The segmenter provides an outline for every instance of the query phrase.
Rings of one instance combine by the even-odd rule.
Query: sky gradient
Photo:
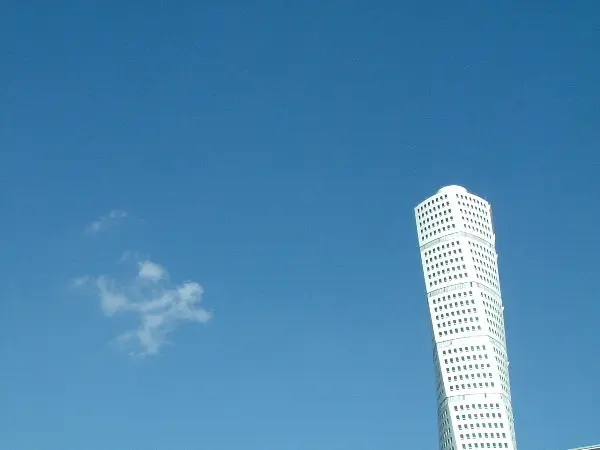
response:
[[[446,184],[458,184],[493,203],[518,444],[524,450],[560,450],[599,442],[598,271],[600,169],[600,3],[596,1],[504,3],[493,6],[477,2],[305,1],[301,2],[191,1],[102,2],[65,0],[57,3],[6,1],[0,14],[0,244],[0,448],[8,450],[429,450],[437,448],[437,428],[430,328],[412,207]]]

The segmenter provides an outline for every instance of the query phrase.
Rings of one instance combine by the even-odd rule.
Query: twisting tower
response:
[[[440,450],[517,449],[512,406],[502,302],[491,208],[488,202],[459,186],[447,186],[415,207],[415,214],[423,271],[432,325],[437,391],[437,404]]]

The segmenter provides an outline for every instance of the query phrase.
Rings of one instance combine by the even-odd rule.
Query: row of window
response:
[[[501,350],[496,347],[497,346],[492,346],[492,350],[503,359],[507,359],[507,355],[504,350]]]
[[[452,224],[453,218],[452,216],[444,218],[438,220],[434,223],[420,227],[420,230],[423,235],[423,239],[431,235],[436,231],[439,232],[448,230],[451,228],[455,228],[455,224]],[[429,230],[429,234],[425,233]]]
[[[474,373],[463,375],[456,375],[453,377],[448,377],[448,381],[449,383],[461,381],[475,380],[475,378],[479,378],[479,379],[483,378],[487,379],[488,378],[492,380],[493,376],[491,372],[480,372],[478,373]],[[451,379],[454,378],[454,380]],[[483,369],[483,364],[482,367]]]
[[[492,279],[484,275],[478,274],[476,274],[476,279],[481,280],[479,281],[484,282],[493,287],[499,291],[500,289],[499,284],[497,283]]]
[[[458,204],[477,211],[481,213],[485,213],[488,205],[475,196],[468,194],[456,194],[455,196],[458,200]],[[447,194],[443,194],[430,198],[428,201],[417,208],[417,213],[426,214],[428,210],[430,210],[438,206],[440,203],[447,204],[448,196]]]
[[[452,302],[439,306],[434,307],[434,312],[445,310],[452,309],[452,307],[467,306],[470,304],[472,305],[476,304],[474,299],[469,300],[467,299],[468,300],[452,303]]]
[[[499,297],[495,295],[488,295],[487,293],[481,292],[481,296],[484,298],[483,303],[487,305],[494,308],[495,310],[499,312],[501,307],[502,306],[500,297]]]
[[[465,292],[467,291],[463,292],[458,292],[451,294],[445,295],[440,298],[433,299],[432,302],[434,304],[441,303],[450,300],[454,300],[459,299],[462,297],[472,296],[473,292],[471,291]]]
[[[475,361],[476,360],[488,359],[487,354],[482,354],[480,353],[478,354],[457,356],[444,359],[444,364],[451,364],[463,362],[470,362],[471,360]]]
[[[468,274],[465,272],[459,272],[461,273],[451,274],[447,274],[447,276],[440,280],[434,279],[433,280],[429,282],[429,287],[432,287],[439,284],[446,283],[449,281],[462,279],[468,277]],[[428,277],[431,278],[431,276]]]
[[[447,279],[451,279],[455,275],[459,275],[462,273],[465,278],[467,276],[466,272],[459,272],[460,270],[466,271],[466,264],[457,264],[443,269],[437,268],[433,268],[434,272],[427,275],[429,280],[439,278],[441,283],[442,277],[445,282]],[[450,273],[452,272],[458,272],[460,273]]]
[[[422,238],[424,240],[428,239],[438,234],[441,234],[454,229],[456,228],[456,224],[451,223],[453,224],[449,224],[446,226],[441,227],[441,229],[435,229],[432,231],[423,235]]]
[[[467,448],[467,444],[462,444],[462,448],[465,449],[489,448],[508,448],[508,443],[475,443],[473,444],[469,443]],[[491,444],[492,446],[489,445]]]
[[[455,247],[459,247],[460,246],[460,242],[458,239],[457,241],[453,241],[446,243],[439,244],[433,247],[424,253],[427,255],[431,255],[434,254],[438,252],[451,250]],[[445,253],[444,256],[446,256]]]
[[[450,366],[446,367],[446,372],[449,373],[452,368],[452,372],[455,372],[455,367],[458,371],[465,370],[465,371],[470,370],[476,370],[488,368],[488,370],[492,366],[488,363],[480,363],[482,364],[477,363],[477,364],[467,366],[469,367],[468,369],[466,365],[460,366]],[[473,355],[473,361],[477,360],[477,358],[482,359],[482,355]],[[463,376],[461,374],[458,379],[456,375],[454,377],[454,381],[463,380]],[[448,381],[450,382],[452,381],[452,377],[448,377]],[[471,362],[470,357],[467,362]],[[468,378],[468,374],[464,376]],[[490,372],[490,378],[492,375]]]
[[[419,232],[422,240],[428,239],[434,235],[439,233],[448,231],[452,228],[457,228],[454,223],[454,218],[451,214],[451,210],[448,208],[449,204],[446,203],[438,205],[427,211],[423,215],[419,215],[418,224]]]
[[[482,328],[479,324],[479,326],[464,327],[447,330],[441,331],[438,334],[439,337],[448,337],[446,336],[462,333],[469,332],[473,332],[482,330]]]
[[[454,450],[454,447],[450,444],[452,444],[452,438],[447,439],[449,440],[443,441],[442,446],[442,450]]]
[[[461,216],[465,221],[476,224],[485,229],[491,231],[490,225],[491,221],[489,215],[484,212],[484,211],[477,209],[478,212],[471,210],[469,205],[464,204],[464,210],[463,207],[459,207],[459,211],[461,214]]]
[[[446,265],[446,266],[455,263],[460,262],[464,262],[464,257],[460,256],[456,256],[454,257],[446,258],[445,260],[438,262],[431,262],[431,265],[427,265],[430,262],[426,260],[426,271],[430,271],[443,266]]]
[[[465,318],[453,319],[455,320],[445,322],[437,323],[437,328],[442,328],[451,327],[468,323],[479,322],[479,317],[468,317],[470,318]]]
[[[484,304],[484,309],[487,313],[497,324],[504,331],[504,323],[505,325],[504,318],[503,307],[498,307],[498,305],[487,302],[483,302]]]
[[[494,335],[497,339],[503,342],[505,341],[504,328],[502,325],[493,319],[491,319],[487,318],[486,320],[488,324],[488,329],[490,333]]]
[[[461,390],[462,391],[472,389],[479,389],[492,388],[496,387],[494,382],[489,382],[482,383],[484,382],[480,382],[478,383],[471,383],[452,385],[449,386],[450,391],[457,391]]]
[[[484,236],[489,239],[492,239],[492,235],[484,230],[483,228],[476,225],[472,225],[468,223],[467,224],[465,219],[464,228],[474,232],[476,232]]]
[[[459,202],[459,210],[461,214],[463,214],[474,217],[479,220],[483,221],[486,225],[490,223],[490,219],[488,214],[486,210],[477,207],[475,208],[471,205],[464,203]]]
[[[480,206],[486,206],[486,203],[485,203],[475,196],[468,194],[457,194],[456,197],[463,200],[466,200],[473,204],[466,203],[461,203],[471,207],[473,205],[472,204],[478,205],[474,207],[476,208],[480,208],[478,209],[481,210]],[[460,200],[458,203],[461,204]]]
[[[497,275],[486,269],[480,266],[476,263],[474,263],[475,275],[476,278],[481,281],[484,282],[493,287],[498,291],[500,290],[499,285],[499,280]]]
[[[428,209],[433,206],[434,207],[439,204],[440,201],[448,198],[447,194],[443,195],[441,195],[435,198],[433,198],[418,208],[417,209],[418,212],[425,212],[426,215]]]
[[[458,246],[460,241],[452,241],[451,243],[439,245],[431,249],[424,253],[424,270],[427,276],[428,287],[432,288],[442,284],[455,281],[458,282],[469,278],[464,256],[459,255],[462,253],[461,248],[450,249],[451,246]],[[474,277],[479,280],[498,290],[500,289],[496,266],[486,261],[491,259],[490,255],[495,255],[495,253],[488,250],[478,244],[468,241],[470,245],[476,246],[484,251],[470,249],[471,253],[478,254],[480,258],[473,256],[474,272]],[[445,247],[443,252],[441,247]]]
[[[481,252],[485,253],[486,254],[492,258],[496,258],[496,253],[493,251],[487,246],[482,245],[476,242],[474,242],[470,240],[468,240],[468,245],[476,249]]]
[[[508,442],[499,442],[496,440],[507,440],[507,434],[504,430],[503,416],[501,412],[496,412],[493,410],[500,410],[500,403],[485,404],[459,405],[454,406],[454,411],[471,409],[474,411],[478,410],[480,413],[466,414],[460,414],[456,415],[457,424],[458,431],[463,432],[458,436],[459,442],[459,447],[466,448],[488,448],[488,443],[491,448],[508,448]],[[454,441],[450,428],[449,414],[447,408],[443,408],[438,411],[438,424],[440,440],[443,448],[454,449],[453,443]],[[484,440],[495,440],[492,442],[481,442]],[[466,442],[463,444],[464,441],[476,441],[474,442]],[[483,413],[483,409],[488,410]]]
[[[496,409],[500,409],[500,404],[498,403],[493,403],[487,404],[489,403],[486,403],[482,404],[473,404],[455,405],[454,407],[454,411],[465,410],[474,410],[491,409],[489,410]]]
[[[456,224],[453,216],[443,217],[448,214],[451,214],[451,210],[444,210],[431,219],[427,219],[418,223],[421,240],[427,240],[439,234],[441,234],[456,230]],[[463,216],[462,218],[464,229],[474,233],[478,233],[488,239],[492,239],[493,237],[490,227],[472,219],[466,218]]]
[[[506,438],[506,434],[505,432],[499,433],[501,432],[497,432],[495,433],[471,433],[461,434],[460,437],[462,439],[481,439]]]
[[[486,268],[490,273],[496,275],[497,273],[497,268],[496,264],[492,264],[486,261],[487,257],[484,257],[484,259],[479,258],[475,256],[472,256],[473,261],[481,266]]]
[[[461,219],[466,223],[468,223],[477,226],[482,229],[487,230],[489,229],[488,225],[484,222],[481,222],[480,220],[469,217],[461,216]],[[462,212],[464,211],[460,210],[462,214]]]
[[[496,278],[495,274],[491,273],[491,272],[476,265],[475,266],[476,274],[476,278],[486,281],[493,286],[497,287]]]
[[[478,346],[473,345],[471,347],[467,346],[463,347],[455,348],[452,350],[443,350],[442,353],[443,355],[447,355],[460,353],[472,351],[475,351],[486,350],[486,346],[484,345],[476,345]]]
[[[490,320],[498,322],[499,324],[503,321],[502,317],[498,314],[498,310],[493,306],[495,305],[491,305],[488,303],[484,303],[484,308],[485,314],[491,318]]]
[[[467,421],[473,419],[472,414],[458,414],[455,416],[458,421],[462,420]],[[472,429],[475,427],[480,428],[486,428],[486,422],[479,422],[474,424],[472,423],[466,424],[464,429],[466,429],[467,425]],[[491,429],[493,424],[495,428],[498,428],[498,424],[502,429],[504,427],[503,423],[493,422],[495,423],[487,423]],[[502,413],[498,412],[495,417],[502,420]],[[462,425],[458,425],[459,430],[461,426]]]
[[[491,264],[496,264],[497,254],[494,252],[484,247],[480,246],[486,250],[487,251],[481,251],[476,248],[477,249],[470,248],[470,252],[480,258],[485,260]],[[472,242],[471,246],[474,247]],[[480,245],[478,244],[474,244],[478,246]]]
[[[468,367],[465,363],[465,365],[454,365],[446,367],[446,373],[455,372],[478,370],[480,365],[478,364],[472,365],[474,364],[469,364]],[[482,355],[477,355],[473,356],[474,361],[479,356],[479,359],[488,359],[487,354]],[[481,369],[490,368],[490,363],[481,363]],[[448,381],[452,381],[451,378],[453,377],[448,377]],[[453,381],[457,381],[456,375]],[[462,376],[460,379],[463,380]],[[465,376],[468,378],[468,375]]]
[[[499,429],[497,428],[504,429],[504,424],[501,422],[478,422],[474,423],[467,423],[463,425],[459,423],[457,426],[459,431],[463,430],[466,431],[470,429],[473,430],[476,428],[493,429],[491,428]],[[465,419],[465,415],[462,416],[465,421],[469,421],[471,419]],[[460,420],[458,417],[457,415],[457,419]]]
[[[452,213],[449,207],[450,203],[446,201],[440,201],[443,198],[441,196],[427,202],[426,204],[418,208],[419,230],[422,240],[428,239],[439,233],[446,232],[456,228],[456,225],[452,223],[454,219],[453,216],[442,217]],[[447,194],[443,197],[447,199]]]
[[[428,230],[453,221],[454,220],[453,216],[448,216],[452,212],[449,208],[447,209],[442,207],[440,211],[436,213],[431,216],[424,217],[418,220],[419,227],[421,231]],[[442,217],[447,215],[448,217]]]
[[[477,309],[476,308],[470,309],[472,308],[467,309],[452,311],[448,313],[444,313],[437,315],[436,315],[435,319],[438,320],[442,320],[445,318],[456,316],[464,315],[473,313],[477,313]]]
[[[437,257],[425,258],[424,262],[426,267],[430,264],[432,265],[429,267],[438,267],[434,265],[437,264],[442,265],[447,262],[456,261],[464,261],[464,257],[458,255],[461,251],[454,250],[456,251],[450,253],[446,256],[441,256]]]
[[[489,325],[489,329],[496,338],[505,343],[504,321],[501,307],[501,303],[498,297],[488,295],[482,292],[481,295],[483,299],[484,311],[486,316],[486,320]]]

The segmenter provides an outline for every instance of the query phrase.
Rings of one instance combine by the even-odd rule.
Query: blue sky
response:
[[[103,1],[19,2],[7,1],[0,16],[0,249],[0,448],[8,450],[241,450],[379,450],[436,448],[437,432],[430,332],[412,208],[443,185],[460,184],[493,202],[506,318],[518,442],[524,450],[562,449],[598,442],[599,364],[596,332],[600,308],[597,296],[599,195],[600,4],[596,1],[505,2],[494,6],[473,1],[458,2],[276,1],[129,2]],[[165,300],[162,305],[143,303],[149,294]]]

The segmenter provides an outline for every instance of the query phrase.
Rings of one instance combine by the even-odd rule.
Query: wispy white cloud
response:
[[[90,224],[86,229],[86,233],[90,235],[95,235],[99,233],[103,232],[112,227],[117,225],[129,216],[128,212],[124,210],[116,209],[111,211],[106,215],[100,217],[95,221]]]
[[[108,318],[123,313],[138,318],[139,324],[137,328],[126,332],[118,337],[118,342],[128,348],[133,348],[132,353],[143,356],[157,354],[166,343],[168,334],[184,322],[204,324],[212,318],[212,313],[200,306],[204,289],[196,282],[190,281],[172,286],[168,285],[169,276],[164,267],[149,260],[138,262],[138,273],[128,284],[119,284],[116,279],[105,276],[94,277],[90,276],[79,277],[71,282],[72,286],[76,288],[89,287],[98,299],[102,310]]]
[[[137,260],[141,259],[141,258],[138,252],[130,250],[128,250],[123,252],[121,256],[118,260],[117,262],[120,263],[124,263],[133,260]]]
[[[82,287],[87,284],[90,280],[90,277],[86,275],[72,279],[70,285],[74,288],[78,288]]]
[[[156,283],[166,277],[167,274],[164,268],[160,265],[152,262],[152,261],[147,260],[142,262],[138,263],[139,269],[138,278],[143,279],[149,280]]]

